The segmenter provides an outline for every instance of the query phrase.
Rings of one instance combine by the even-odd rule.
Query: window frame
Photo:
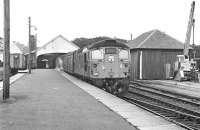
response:
[[[104,51],[101,47],[100,49],[97,49],[91,50],[91,59],[94,60],[103,60],[104,58]],[[101,56],[98,58],[94,57],[96,58],[92,57],[95,55],[93,55],[95,51],[97,51],[101,52]],[[100,53],[99,52],[99,54],[100,54]]]
[[[127,49],[119,49],[119,59],[128,60],[129,58],[129,50]],[[121,56],[120,55],[122,51],[126,51],[127,52],[126,55],[128,56],[125,57],[124,55],[123,57]]]

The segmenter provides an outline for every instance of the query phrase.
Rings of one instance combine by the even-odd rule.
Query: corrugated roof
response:
[[[150,30],[152,31],[146,32],[144,33],[133,40],[128,42],[128,46],[132,49],[182,49],[184,48],[184,44],[181,42],[168,35],[163,32],[162,32],[159,30]]]

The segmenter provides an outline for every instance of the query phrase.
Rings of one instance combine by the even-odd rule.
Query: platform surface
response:
[[[107,107],[87,93],[75,85],[70,81],[61,75],[58,71],[52,70],[33,70],[31,74],[26,74],[14,83],[11,89],[11,96],[12,102],[4,103],[2,101],[2,91],[0,91],[0,130],[136,130],[136,127],[134,127],[124,119],[116,113],[112,111]]]
[[[10,87],[13,87],[14,82],[21,78],[25,73],[19,73],[10,77]],[[0,81],[0,92],[3,88],[3,81]]]
[[[163,118],[149,112],[133,104],[127,102],[119,98],[96,87],[68,74],[63,72],[60,72],[64,77],[74,83],[78,87],[79,87],[92,96],[97,100],[102,103],[106,106],[111,110],[117,113],[128,122],[134,126],[135,126],[140,130],[185,130],[185,129],[175,124],[168,121]]]

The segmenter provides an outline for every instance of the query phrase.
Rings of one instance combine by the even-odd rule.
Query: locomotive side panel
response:
[[[67,54],[63,55],[63,56],[62,60],[63,58],[63,69],[65,72],[69,72],[67,70],[67,64],[68,66],[67,59]]]
[[[75,53],[74,60],[74,74],[80,76],[80,77],[84,77],[84,55],[80,52],[76,51]]]
[[[83,76],[84,78],[85,74],[85,67],[84,69],[85,65],[84,58],[84,54],[83,53],[79,53],[78,55],[79,59],[79,75]]]
[[[78,71],[79,65],[78,58],[77,51],[74,52],[74,58],[73,56],[74,60],[74,73],[72,74],[77,75],[78,75]]]
[[[66,63],[67,61],[67,72],[72,73],[73,73],[73,53],[69,53],[67,56],[66,61],[67,59]]]
[[[65,72],[69,73],[73,73],[73,67],[72,63],[73,65],[72,59],[73,61],[73,53],[70,53],[66,54],[62,56],[63,58],[62,57],[63,61],[63,68]]]
[[[84,55],[84,78],[85,76],[87,80],[88,79],[89,81],[90,77],[90,61],[89,52],[85,52]]]

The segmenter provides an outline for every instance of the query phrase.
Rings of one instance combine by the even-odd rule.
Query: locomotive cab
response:
[[[125,92],[128,90],[129,76],[129,71],[130,53],[129,48],[127,48],[116,46],[105,46],[107,47],[94,48],[94,49],[90,51],[91,61],[91,74],[90,76],[97,85],[103,88],[106,88],[106,90],[112,93],[117,94],[122,93],[120,92]]]
[[[92,51],[91,52],[91,66],[92,68],[91,73],[93,77],[110,78],[125,78],[129,77],[129,50],[127,49],[118,48],[114,47],[107,47],[105,48],[96,49]]]

